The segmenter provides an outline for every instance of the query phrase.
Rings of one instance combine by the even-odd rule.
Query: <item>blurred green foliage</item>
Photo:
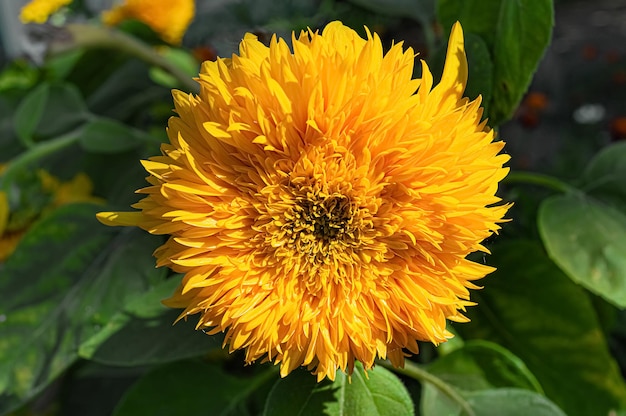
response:
[[[473,295],[479,306],[468,309],[472,322],[451,328],[460,335],[454,347],[415,357],[432,381],[418,387],[406,372],[398,375],[378,366],[366,376],[357,370],[350,380],[341,373],[334,382],[315,383],[315,378],[302,370],[280,381],[274,368],[263,364],[244,368],[239,353],[228,355],[221,348],[222,338],[195,332],[193,319],[171,326],[179,313],[159,305],[176,284],[165,269],[155,269],[151,253],[164,240],[144,233],[101,226],[93,215],[106,208],[124,210],[137,199],[133,192],[146,184],[139,160],[157,154],[172,107],[170,88],[187,88],[170,68],[191,78],[197,71],[201,60],[231,54],[245,31],[254,31],[263,39],[275,32],[281,35],[338,19],[360,31],[364,24],[381,33],[386,42],[403,40],[440,72],[449,27],[458,19],[464,27],[469,64],[468,97],[481,96],[491,125],[496,128],[514,116],[550,40],[554,18],[552,0],[301,0],[198,2],[198,14],[181,49],[159,44],[153,59],[138,59],[137,49],[63,44],[64,53],[51,53],[39,67],[19,59],[6,65],[0,74],[0,162],[6,165],[0,178],[0,190],[10,196],[8,222],[27,229],[16,249],[0,267],[0,414],[119,415],[199,414],[244,415],[326,414],[333,415],[466,414],[468,409],[478,415],[557,415],[584,416],[626,409],[626,324],[622,310],[626,305],[626,147],[622,144],[605,147],[591,162],[576,184],[557,177],[513,170],[501,196],[516,203],[512,224],[489,246],[494,254],[487,259],[498,270],[483,282],[485,289]],[[94,194],[107,204],[68,204],[42,214],[47,199],[32,172],[41,168],[65,180],[83,171],[93,180]],[[136,23],[123,26],[124,33],[149,49],[160,41],[147,28]],[[68,12],[94,15],[81,1]],[[549,191],[536,192],[537,185]]]

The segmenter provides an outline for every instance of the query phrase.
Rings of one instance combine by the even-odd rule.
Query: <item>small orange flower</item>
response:
[[[163,39],[172,44],[180,44],[186,31],[194,17],[195,9],[194,0],[125,0],[124,2],[108,11],[103,12],[102,19],[104,23],[111,26],[116,25],[125,20],[132,19],[138,20],[146,24]]]

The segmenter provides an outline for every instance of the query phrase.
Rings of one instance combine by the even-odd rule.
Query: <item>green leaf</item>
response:
[[[558,195],[545,200],[540,207],[538,219],[539,230],[549,255],[560,268],[573,280],[617,306],[622,308],[626,307],[626,214],[614,208],[583,194],[576,195]]]
[[[434,0],[349,0],[350,2],[374,12],[396,17],[409,17],[421,22],[430,21],[434,14]]]
[[[89,108],[93,113],[125,122],[137,121],[139,117],[144,121],[143,115],[152,106],[162,101],[171,102],[171,92],[161,86],[157,86],[148,78],[148,69],[145,63],[135,59],[128,60],[128,56],[115,50],[87,50],[82,57],[73,71],[70,80],[84,91],[85,100]]]
[[[84,150],[95,153],[117,153],[127,151],[135,148],[148,138],[149,136],[122,123],[116,121],[112,119],[98,118],[86,124],[80,136],[79,143]]]
[[[465,46],[468,62],[468,83],[465,94],[469,98],[474,99],[480,95],[482,96],[482,105],[488,114],[489,109],[489,104],[492,98],[494,78],[493,73],[494,73],[493,62],[486,44],[482,38],[472,33],[465,34]]]
[[[58,54],[50,54],[43,63],[43,69],[46,75],[46,79],[58,81],[60,82],[68,77],[76,67],[77,64],[86,53],[87,49],[81,48],[76,48],[75,50],[71,50]],[[72,84],[77,85],[76,84],[70,81]]]
[[[490,53],[493,64],[493,92],[490,100],[485,102],[489,110],[488,116],[492,125],[498,125],[510,118],[525,93],[540,60],[550,40],[553,23],[553,0],[437,0],[437,14],[441,23],[448,31],[456,20],[460,21],[466,34],[475,34],[483,39]],[[474,64],[470,61],[470,67]]]
[[[539,209],[538,224],[540,233],[550,257],[575,281],[615,305],[622,308],[626,307],[626,261],[623,254],[626,249],[626,163],[626,144],[622,143],[605,148],[590,162],[581,179],[581,184],[585,192],[574,195],[563,195],[555,196],[544,201]]]
[[[461,405],[442,392],[436,387],[428,383],[423,383],[420,402],[420,416],[437,416],[441,415],[452,416],[468,416],[462,410]]]
[[[61,207],[33,225],[20,242],[16,250],[0,268],[0,293],[6,294],[0,303],[0,414],[16,407],[43,389],[77,359],[77,350],[82,340],[96,332],[129,300],[163,277],[163,272],[152,267],[153,261],[150,255],[155,246],[153,237],[137,230],[126,230],[120,233],[98,223],[94,216],[101,208],[90,204],[75,204]]]
[[[86,153],[82,159],[85,167],[85,172],[89,177],[93,178],[94,188],[98,194],[103,196],[106,200],[108,204],[107,211],[126,210],[128,206],[136,202],[138,198],[135,191],[146,186],[146,172],[142,165],[138,161],[142,156],[136,151],[129,151],[122,153],[118,153],[113,157],[110,155],[99,153]],[[119,172],[124,172],[123,176]]]
[[[428,366],[428,371],[450,384],[463,390],[468,391],[505,387],[514,387],[544,393],[536,378],[519,358],[505,348],[492,342],[479,340],[465,342],[463,347],[441,357]]]
[[[626,213],[626,143],[619,143],[605,148],[597,154],[589,164],[582,176],[583,188],[588,194]]]
[[[567,416],[559,407],[543,396],[537,393],[526,390],[513,388],[502,388],[504,389],[485,390],[469,394],[466,396],[470,405],[475,412],[477,416],[527,416],[531,414],[534,416]]]
[[[2,69],[0,72],[0,94],[4,97],[9,92],[19,90],[27,90],[32,88],[37,82],[39,75],[39,69],[26,60],[24,59],[16,59],[4,64]]]
[[[195,328],[193,319],[181,321],[173,325],[181,311],[167,308],[161,304],[161,300],[171,295],[179,283],[180,278],[170,278],[156,286],[148,292],[128,303],[124,310],[113,316],[101,330],[88,339],[80,346],[79,353],[81,357],[105,364],[119,366],[133,366],[165,363],[206,354],[212,350],[221,349],[223,335],[208,336]]]
[[[65,83],[52,84],[42,83],[25,97],[19,105],[15,114],[15,128],[19,138],[28,146],[32,146],[35,141],[61,135],[77,127],[90,116],[79,90],[74,85]]]
[[[249,415],[246,402],[254,392],[276,376],[276,371],[271,368],[251,377],[235,377],[226,373],[214,364],[198,361],[184,361],[163,366],[147,374],[130,388],[117,407],[114,416],[133,416],[142,414],[155,416],[183,415],[187,416],[202,415],[221,416]],[[154,400],[160,397],[167,398],[167,400]]]
[[[19,94],[10,94],[4,91],[0,96],[0,154],[1,155],[0,161],[5,162],[17,156],[23,151],[24,147],[15,130],[15,122],[14,115],[16,106],[20,99]]]
[[[464,346],[439,358],[428,367],[428,371],[450,385],[466,393],[497,388],[515,387],[537,392],[542,394],[543,390],[535,377],[521,360],[509,351],[495,343],[479,340],[465,342]],[[423,415],[461,414],[461,408],[460,404],[452,400],[438,389],[430,384],[425,384],[422,389],[421,407]]]
[[[18,107],[14,116],[15,130],[18,136],[25,144],[30,145],[33,143],[32,137],[43,114],[46,103],[50,94],[50,84],[43,83],[39,85],[30,93],[25,97]]]
[[[262,416],[298,415],[303,416],[324,414],[330,416],[346,415],[357,416],[413,415],[414,411],[412,400],[402,382],[392,373],[381,367],[377,367],[367,372],[367,378],[364,374],[362,365],[358,362],[351,379],[342,372],[338,372],[335,381],[331,382],[327,380],[317,383],[315,376],[303,370],[295,371],[286,378],[278,381],[270,393]]]
[[[569,279],[547,257],[538,243],[527,241],[518,241],[494,247],[491,262],[498,270],[481,282],[485,289],[472,295],[478,305],[467,310],[471,323],[454,326],[465,339],[483,339],[495,342],[508,349],[525,363],[538,380],[548,397],[558,405],[570,416],[584,416],[592,414],[607,414],[612,409],[616,409],[626,404],[626,386],[610,353],[592,304],[584,290]]]
[[[198,75],[200,68],[200,64],[188,50],[168,47],[160,49],[160,54],[179,69],[189,75],[190,78],[195,77]],[[180,87],[179,82],[172,75],[160,68],[156,67],[151,67],[149,73],[150,78],[157,84],[170,88]]]
[[[515,388],[500,388],[475,391],[463,395],[476,416],[526,416],[530,415],[537,416],[567,416],[561,409],[546,397],[536,392]],[[424,387],[424,398],[422,402],[421,416],[467,416],[462,411],[461,407],[442,394],[431,385],[427,384]],[[434,391],[439,394],[430,393]]]

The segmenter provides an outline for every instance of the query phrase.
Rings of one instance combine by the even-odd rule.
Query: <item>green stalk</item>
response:
[[[198,93],[199,88],[198,84],[188,75],[156,52],[154,48],[139,40],[116,29],[84,24],[70,24],[65,26],[65,30],[69,33],[71,40],[64,39],[60,41],[53,42],[50,46],[50,53],[56,54],[82,47],[89,48],[102,48],[118,50],[129,54],[153,66],[159,67],[170,74],[177,80],[181,87],[190,92]]]
[[[416,364],[410,361],[405,361],[404,368],[398,368],[394,367],[387,361],[378,360],[377,364],[390,370],[404,375],[414,379],[422,383],[428,383],[432,385],[456,403],[461,407],[465,415],[470,416],[477,416],[470,405],[455,388],[432,374],[424,370]]]
[[[10,184],[13,176],[18,172],[23,169],[29,164],[51,154],[52,154],[77,142],[80,136],[80,128],[67,134],[35,145],[22,153],[10,161],[9,162],[7,168],[0,177],[0,189],[4,189],[6,184]]]
[[[518,183],[541,186],[558,192],[569,193],[579,193],[578,189],[568,184],[553,176],[531,172],[510,172],[502,182],[507,184]]]

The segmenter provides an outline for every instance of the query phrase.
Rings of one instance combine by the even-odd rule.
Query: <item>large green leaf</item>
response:
[[[498,125],[510,117],[526,91],[539,62],[550,40],[553,23],[553,0],[437,0],[437,14],[444,27],[449,30],[455,21],[460,21],[466,33],[481,36],[489,49],[493,63],[493,89],[491,99],[486,103],[491,124]],[[470,68],[475,64],[470,61]]]
[[[493,72],[494,74],[493,62],[488,48],[484,40],[479,36],[468,32],[465,36],[465,46],[468,62],[468,84],[465,93],[466,96],[473,99],[481,95],[482,99],[482,105],[487,113],[489,110],[489,104],[492,98],[494,81]]]
[[[431,384],[425,383],[422,387],[420,402],[420,416],[437,416],[441,415],[452,416],[468,416],[459,402],[454,400]],[[470,407],[468,402],[466,406]]]
[[[467,342],[460,348],[438,358],[435,362],[428,366],[428,372],[461,391],[468,397],[483,390],[498,391],[503,388],[512,388],[525,389],[535,393],[544,393],[535,377],[521,360],[509,351],[495,343],[479,340]],[[459,403],[452,400],[441,391],[427,382],[422,389],[421,407],[423,416],[450,415],[459,415],[463,412]],[[526,410],[534,413],[534,408]],[[473,408],[479,414],[479,409]]]
[[[28,94],[21,103],[14,118],[15,130],[19,138],[26,144],[32,144],[33,140],[32,137],[42,116],[50,94],[50,88],[49,84],[41,84]]]
[[[560,408],[544,396],[536,392],[517,388],[499,388],[474,391],[463,395],[468,407],[473,411],[476,416],[555,416],[567,416]],[[468,412],[464,412],[458,403],[453,402],[450,398],[444,395],[428,383],[424,388],[424,396],[421,413],[422,416],[467,416]]]
[[[504,387],[513,387],[525,389],[542,393],[543,391],[535,376],[531,373],[522,360],[503,347],[488,341],[475,340],[467,342],[460,348],[439,358],[428,367],[428,371],[446,382],[466,391],[480,390]]]
[[[626,213],[618,210],[591,197],[581,194],[575,195],[560,195],[552,197],[543,202],[539,211],[538,222],[540,233],[550,257],[576,282],[621,308],[626,307]]]
[[[512,388],[486,390],[472,393],[467,395],[467,400],[477,416],[526,416],[530,415],[535,416],[566,416],[561,409],[542,395],[527,390]]]
[[[169,90],[154,84],[148,77],[148,71],[145,63],[135,60],[121,62],[122,55],[115,51],[87,51],[79,65],[73,73],[72,80],[85,91],[85,99],[90,110],[94,113],[124,122],[131,122],[139,120],[146,121],[145,112],[155,106],[171,102],[171,94]]]
[[[114,413],[115,416],[133,416],[137,415],[164,416],[176,415],[199,416],[209,415],[214,416],[234,416],[250,414],[246,402],[254,392],[277,376],[277,372],[272,368],[250,377],[235,377],[226,373],[214,364],[198,361],[184,361],[166,365],[155,370],[142,377],[127,393],[120,402]],[[155,398],[168,398],[165,400],[155,400]]]
[[[56,83],[52,84],[42,83],[23,99],[16,110],[14,119],[15,123],[15,129],[19,138],[27,145],[32,145],[35,141],[61,135],[77,127],[90,116],[86,106],[78,89],[73,85],[65,83]]]
[[[103,226],[96,221],[95,214],[101,207],[88,204],[65,205],[34,224],[21,241],[16,250],[0,268],[0,291],[3,295],[0,308],[0,414],[20,405],[47,385],[77,359],[77,349],[81,342],[99,330],[128,301],[163,277],[163,271],[154,269],[150,254],[155,246],[155,238],[139,231],[127,230],[120,232]]]
[[[178,284],[180,279],[172,278],[163,282],[128,304],[125,308],[110,319],[104,327],[80,346],[79,353],[84,358],[110,365],[121,366],[134,366],[168,362],[202,355],[212,350],[220,349],[223,341],[223,335],[208,336],[196,329],[192,318],[173,325],[181,310],[168,309],[161,304],[161,300],[171,295]]]
[[[626,403],[626,386],[609,351],[589,297],[582,288],[571,281],[547,258],[540,245],[534,242],[520,241],[496,246],[490,261],[499,269],[483,281],[484,289],[473,296],[478,305],[469,309],[468,315],[472,321],[455,327],[465,339],[485,339],[501,344],[522,359],[541,384],[547,396],[571,416],[584,416],[594,414],[607,414],[609,410],[619,408]]]
[[[17,94],[12,94],[2,93],[0,96],[0,153],[2,156],[1,160],[4,162],[16,156],[23,150],[23,146],[15,132],[14,117],[15,108],[20,98]]]
[[[539,210],[538,221],[539,231],[550,256],[573,280],[617,306],[622,308],[626,307],[626,227],[626,144],[622,143],[605,148],[590,163],[581,178],[581,187],[585,191],[572,194],[554,196],[544,201]]]
[[[586,193],[600,200],[605,203],[620,209],[622,213],[626,212],[626,143],[619,143],[614,145],[606,147],[596,155],[587,167],[582,177],[582,186]]]
[[[335,381],[331,382],[327,380],[317,383],[315,376],[303,370],[296,371],[286,378],[278,381],[268,397],[263,415],[268,416],[296,415],[305,416],[309,415],[314,416],[322,414],[330,416],[348,415],[357,416],[412,415],[414,412],[412,400],[402,382],[392,373],[380,366],[368,371],[367,378],[363,372],[363,368],[358,362],[350,379],[343,372],[338,372]]]
[[[159,141],[145,133],[112,119],[102,118],[98,118],[88,122],[84,127],[79,138],[79,142],[82,148],[87,151],[97,153],[119,153],[133,149],[145,142],[151,142],[156,145]]]

